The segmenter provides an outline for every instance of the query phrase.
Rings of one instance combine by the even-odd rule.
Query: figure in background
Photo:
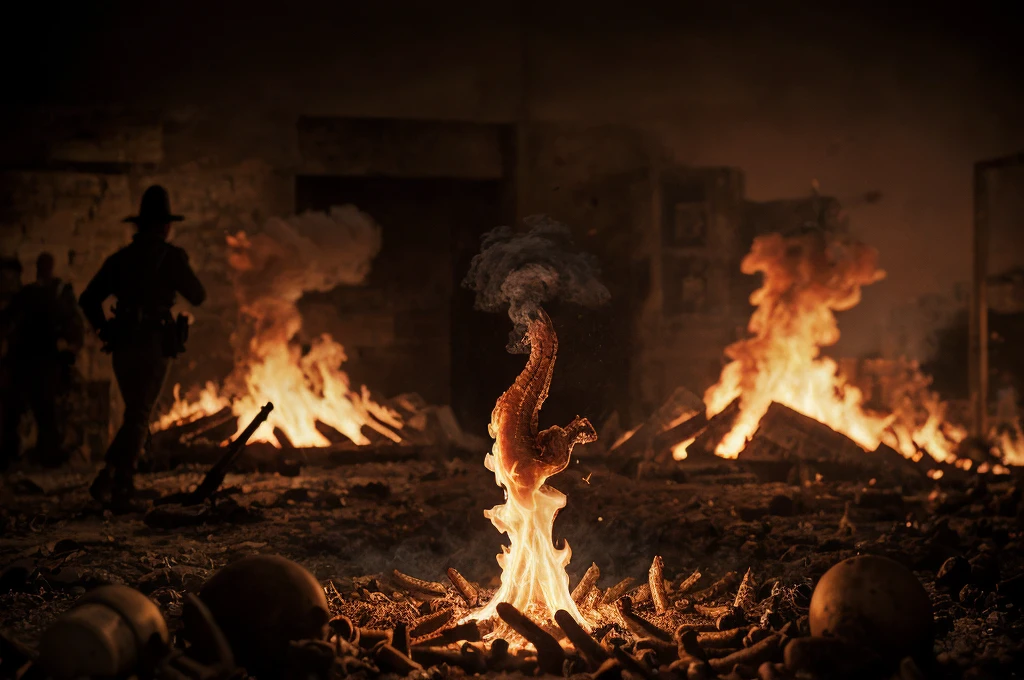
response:
[[[139,214],[124,221],[136,224],[137,231],[132,243],[109,257],[81,295],[80,304],[89,322],[98,332],[106,350],[112,354],[113,369],[125,406],[123,423],[106,452],[105,465],[90,488],[93,498],[117,512],[133,512],[134,480],[135,468],[148,434],[151,416],[165,381],[173,357],[183,350],[189,324],[184,316],[173,319],[171,310],[179,293],[194,306],[202,304],[206,296],[204,288],[191,268],[186,251],[167,242],[172,222],[181,221],[182,217],[171,213],[167,190],[155,184],[148,188],[142,197]],[[106,318],[102,305],[110,297],[117,298],[111,319]]]
[[[31,411],[35,419],[37,431],[36,457],[43,465],[56,466],[65,461],[67,453],[62,450],[64,424],[57,416],[57,402],[71,387],[73,366],[83,342],[84,330],[77,308],[72,286],[54,275],[54,256],[44,252],[38,256],[36,263],[36,281],[21,288],[13,297],[2,313],[7,349],[4,359],[2,406],[2,463],[4,467],[20,457],[21,439],[18,425],[26,411]]]

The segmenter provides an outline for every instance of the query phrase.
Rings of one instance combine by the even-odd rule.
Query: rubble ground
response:
[[[122,583],[141,590],[161,605],[173,631],[179,628],[184,593],[195,592],[214,570],[242,556],[265,553],[281,554],[307,567],[326,587],[336,614],[343,611],[359,626],[390,626],[404,607],[358,607],[359,599],[399,601],[404,597],[387,580],[394,571],[441,583],[449,566],[486,590],[497,586],[500,573],[495,557],[503,539],[482,513],[502,501],[502,492],[481,459],[425,460],[294,469],[288,475],[259,473],[229,475],[216,504],[190,509],[165,508],[143,515],[115,516],[100,511],[88,496],[89,471],[19,472],[5,477],[0,515],[0,630],[8,637],[33,646],[42,630],[87,589],[102,583]],[[599,588],[607,588],[630,576],[646,584],[653,557],[661,556],[670,595],[697,569],[704,588],[731,572],[742,575],[749,570],[761,601],[778,581],[796,594],[795,607],[805,607],[815,581],[835,562],[862,552],[888,556],[912,568],[931,595],[936,625],[935,656],[952,677],[1011,677],[1024,666],[1024,637],[1021,534],[1022,530],[1021,480],[1012,476],[927,480],[900,486],[814,478],[797,485],[763,482],[736,460],[701,466],[684,463],[644,466],[628,476],[612,472],[604,462],[581,459],[549,482],[569,497],[556,522],[554,536],[571,544],[570,586],[575,586],[592,562],[600,568]],[[187,490],[201,480],[202,468],[189,467],[139,476],[142,497],[151,499]],[[657,621],[649,601],[636,611]]]

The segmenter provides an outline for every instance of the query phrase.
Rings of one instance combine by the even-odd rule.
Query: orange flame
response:
[[[238,420],[238,431],[244,428],[268,400],[276,406],[265,423],[253,434],[251,441],[282,446],[274,431],[279,429],[295,447],[325,447],[331,443],[317,427],[317,423],[327,425],[361,446],[370,443],[362,428],[368,428],[397,443],[402,439],[396,432],[404,425],[398,413],[373,401],[366,387],[354,391],[341,365],[347,360],[343,347],[327,334],[313,340],[305,354],[295,340],[303,325],[296,303],[306,290],[328,290],[339,283],[356,284],[363,280],[380,245],[380,231],[370,218],[351,206],[332,208],[331,213],[307,213],[284,220],[271,219],[262,232],[251,237],[243,232],[227,236],[228,259],[239,304],[241,327],[232,340],[236,347],[236,367],[225,383],[230,399],[215,385],[209,382],[194,401],[183,400],[176,385],[173,406],[155,424],[158,430],[230,407]]]
[[[505,601],[536,620],[550,620],[558,609],[566,610],[582,625],[589,625],[571,596],[566,568],[570,561],[572,551],[566,541],[561,549],[554,546],[552,532],[556,514],[566,505],[566,495],[545,484],[547,476],[532,474],[520,475],[514,462],[510,464],[503,456],[500,439],[496,439],[491,452],[485,459],[485,466],[495,474],[496,483],[505,489],[506,502],[486,511],[485,515],[499,531],[508,535],[511,547],[503,546],[497,560],[502,569],[500,588],[485,607],[471,615],[474,620],[486,620],[497,616],[496,606]],[[496,408],[489,429],[492,437],[496,436],[501,416]]]
[[[735,458],[750,440],[772,401],[777,402],[823,423],[845,435],[867,450],[874,450],[883,442],[910,458],[919,458],[921,449],[939,461],[953,460],[955,446],[967,433],[945,422],[942,403],[924,388],[928,383],[914,368],[912,384],[923,413],[909,407],[895,413],[879,414],[865,410],[863,393],[839,373],[837,363],[819,352],[839,340],[839,331],[834,312],[850,309],[861,300],[861,288],[886,276],[877,266],[878,251],[854,240],[827,237],[823,232],[811,231],[792,236],[773,234],[756,238],[750,253],[742,260],[741,269],[745,274],[763,273],[763,284],[750,298],[756,308],[747,327],[751,336],[727,347],[726,354],[733,361],[724,367],[719,381],[704,394],[709,418],[721,412],[739,396],[741,409],[733,427],[716,448],[717,456]],[[685,454],[685,447],[675,454]]]

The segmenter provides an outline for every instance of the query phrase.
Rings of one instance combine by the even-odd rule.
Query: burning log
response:
[[[704,403],[699,397],[683,387],[678,387],[663,405],[659,408],[627,438],[617,446],[613,446],[609,451],[627,457],[646,453],[652,450],[656,453],[663,448],[657,443],[660,436],[679,427],[681,423],[687,423],[699,417],[705,410]],[[687,436],[677,441],[684,441]]]
[[[595,669],[610,658],[606,649],[602,646],[582,628],[570,614],[564,610],[560,610],[555,613],[554,618],[556,622],[576,649],[580,652]]]
[[[457,591],[469,607],[474,607],[477,605],[479,597],[476,588],[455,569],[450,567],[446,571],[447,576]]]
[[[219,442],[229,438],[237,430],[237,420],[230,407],[226,406],[214,413],[196,418],[182,423],[174,424],[167,428],[156,432],[152,436],[152,442],[153,448],[161,448],[176,443],[185,443],[200,438],[205,438],[215,442]]]
[[[710,454],[714,453],[719,444],[732,430],[741,412],[741,397],[736,397],[726,408],[708,419],[707,425],[695,436],[692,444],[688,448],[688,452]]]
[[[652,448],[656,455],[666,452],[681,443],[694,439],[708,427],[709,421],[705,411],[701,410],[690,418],[680,423],[674,427],[659,434],[652,442]]]
[[[826,425],[774,401],[769,406],[750,442],[739,455],[740,460],[759,461],[779,461],[800,460],[850,463],[862,467],[867,459],[863,448],[847,436],[836,431]]]
[[[655,608],[656,613],[660,614],[666,611],[668,606],[668,602],[663,575],[663,560],[661,556],[656,556],[649,571],[649,585],[651,597]]]
[[[502,602],[497,604],[496,611],[503,621],[517,633],[533,645],[537,651],[538,666],[542,672],[561,676],[565,655],[564,651],[556,639],[509,603]]]
[[[597,583],[600,577],[600,570],[596,563],[592,563],[572,592],[571,597],[576,604],[580,605]]]
[[[433,598],[443,597],[447,595],[447,589],[440,583],[421,580],[405,574],[395,569],[392,573],[392,577],[397,585],[412,593]]]

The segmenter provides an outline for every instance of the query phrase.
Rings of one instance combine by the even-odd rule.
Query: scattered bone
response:
[[[600,577],[600,570],[596,563],[592,563],[572,592],[571,597],[578,607],[589,594],[596,584]]]
[[[385,643],[377,645],[374,649],[374,658],[377,664],[382,670],[392,672],[402,676],[408,675],[414,671],[423,671],[423,666],[406,655],[391,645]]]
[[[623,597],[616,601],[616,609],[628,629],[638,638],[651,637],[663,640],[669,641],[673,639],[671,634],[636,614],[633,610],[633,601],[628,597]]]
[[[733,607],[745,610],[752,606],[755,602],[756,598],[756,587],[753,578],[751,569],[748,568],[740,584],[735,598],[733,602]]]
[[[454,611],[450,608],[437,611],[413,622],[410,632],[413,638],[418,638],[432,634],[439,630],[450,622],[454,615]]]
[[[446,571],[448,577],[457,591],[469,607],[473,607],[477,605],[479,597],[476,588],[455,569],[450,567]]]
[[[634,605],[646,603],[650,600],[652,596],[650,588],[648,584],[644,583],[630,591],[627,595]]]
[[[775,634],[764,639],[752,646],[738,651],[725,657],[710,660],[711,668],[717,672],[722,673],[732,670],[736,665],[744,665],[756,668],[765,662],[777,661],[785,642],[783,635]]]
[[[682,582],[677,590],[678,595],[682,595],[687,593],[698,583],[702,576],[699,570],[696,570]]]
[[[628,589],[632,586],[636,579],[632,577],[628,577],[611,587],[605,592],[600,604],[604,604],[608,605],[612,604],[626,593]]]
[[[648,581],[651,597],[655,608],[655,612],[660,614],[666,611],[668,607],[668,602],[663,575],[663,560],[661,556],[656,556],[649,571]]]
[[[412,593],[416,594],[425,595],[429,597],[443,597],[447,595],[447,590],[443,584],[421,580],[405,574],[396,569],[391,573],[397,585]]]

